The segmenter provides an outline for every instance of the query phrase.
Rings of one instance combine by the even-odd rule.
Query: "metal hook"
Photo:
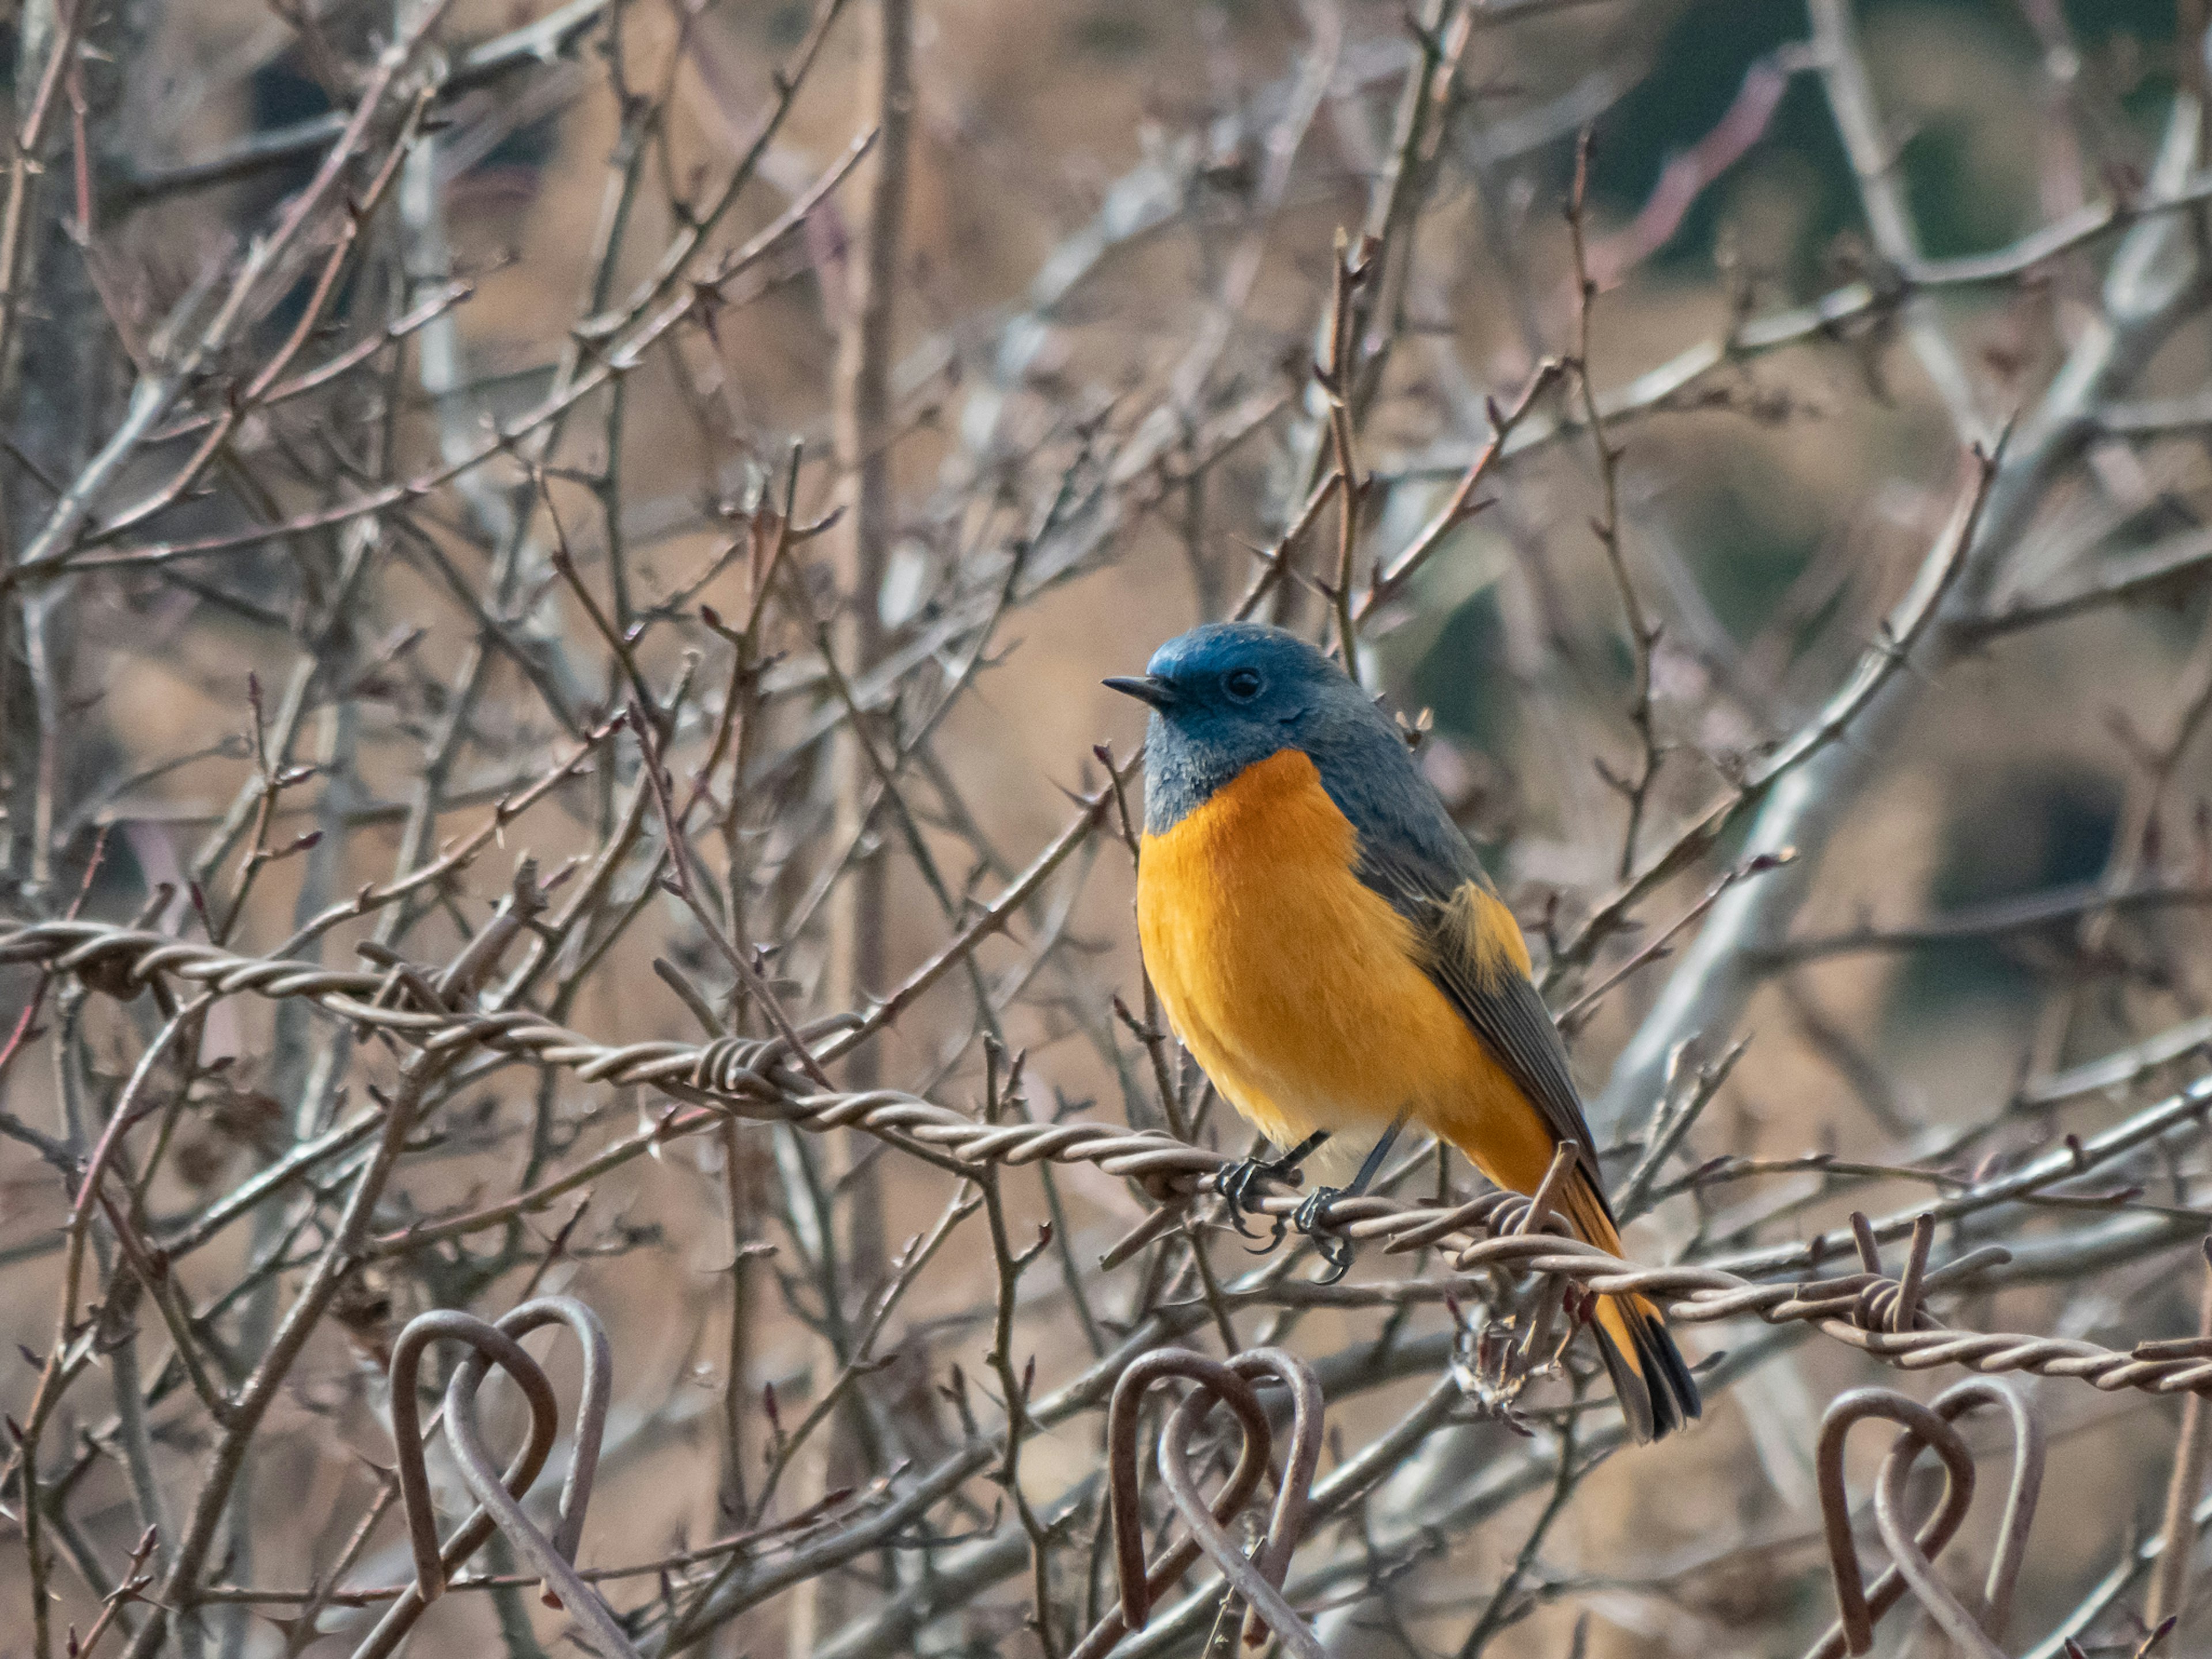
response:
[[[578,1619],[587,1641],[607,1659],[637,1659],[603,1601],[575,1575],[572,1565],[595,1472],[611,1396],[611,1351],[603,1328],[589,1309],[568,1297],[547,1297],[521,1305],[494,1324],[456,1310],[434,1310],[410,1322],[395,1343],[391,1367],[392,1425],[401,1492],[417,1575],[356,1650],[353,1659],[387,1659],[445,1587],[449,1577],[498,1529],[504,1530],[546,1581],[551,1594]],[[584,1376],[571,1468],[561,1495],[555,1537],[549,1541],[523,1514],[517,1500],[534,1485],[558,1434],[558,1405],[549,1379],[516,1339],[541,1325],[562,1322],[576,1332],[584,1348]],[[423,1353],[441,1339],[465,1342],[471,1349],[450,1382],[444,1408],[446,1431],[465,1481],[480,1504],[441,1549],[423,1450],[416,1382]],[[493,1364],[513,1376],[532,1409],[529,1440],[501,1477],[488,1452],[475,1410],[477,1392]]]
[[[441,1549],[424,1453],[418,1394],[421,1360],[432,1344],[441,1340],[459,1340],[495,1360],[520,1389],[532,1413],[529,1439],[508,1472],[517,1491],[527,1491],[541,1471],[558,1431],[558,1404],[549,1380],[530,1355],[506,1331],[458,1310],[436,1310],[411,1321],[395,1343],[391,1361],[390,1409],[402,1500],[416,1566],[416,1588],[424,1607],[442,1597],[450,1574],[489,1537],[496,1524],[490,1514],[481,1508],[472,1512],[449,1545]]]
[[[1213,1501],[1213,1513],[1224,1520],[1243,1510],[1269,1462],[1272,1439],[1267,1413],[1249,1384],[1229,1369],[1185,1349],[1160,1349],[1139,1357],[1126,1368],[1109,1401],[1108,1428],[1109,1499],[1121,1601],[1077,1647],[1069,1659],[1100,1659],[1129,1631],[1144,1627],[1157,1596],[1188,1570],[1202,1550],[1195,1537],[1180,1540],[1148,1569],[1145,1561],[1137,1454],[1139,1402],[1153,1383],[1167,1376],[1188,1376],[1229,1406],[1243,1426],[1243,1444],[1229,1479]]]
[[[1978,1406],[1996,1406],[2007,1413],[2014,1440],[2013,1471],[1997,1544],[1984,1588],[1983,1610],[1978,1617],[1962,1605],[1934,1571],[1929,1557],[1917,1547],[1902,1517],[1905,1486],[1922,1445],[1917,1433],[1909,1430],[1893,1448],[1877,1479],[1875,1505],[1877,1527],[1897,1565],[1920,1601],[1962,1650],[1981,1659],[2004,1659],[1996,1644],[2006,1621],[2041,1482],[2045,1451],[2039,1428],[2016,1395],[1996,1382],[1972,1378],[1948,1390],[1930,1405],[1935,1414],[1948,1423]]]
[[[1312,1479],[1319,1460],[1324,1401],[1317,1381],[1303,1362],[1282,1350],[1261,1349],[1238,1355],[1226,1364],[1182,1350],[1158,1350],[1132,1363],[1116,1386],[1109,1414],[1109,1491],[1121,1603],[1080,1642],[1070,1659],[1099,1659],[1129,1631],[1144,1627],[1157,1597],[1205,1553],[1249,1607],[1245,1639],[1255,1644],[1271,1629],[1296,1659],[1323,1659],[1323,1651],[1311,1628],[1281,1596],[1280,1586],[1304,1527]],[[1160,1474],[1189,1534],[1147,1569],[1144,1561],[1136,1450],[1139,1404],[1152,1383],[1172,1375],[1188,1377],[1200,1385],[1177,1404],[1161,1437]],[[1291,1391],[1292,1448],[1260,1549],[1249,1557],[1224,1524],[1245,1506],[1270,1460],[1273,1437],[1267,1414],[1249,1378],[1279,1380]],[[1226,1404],[1239,1420],[1243,1443],[1231,1475],[1210,1504],[1200,1492],[1190,1463],[1193,1440],[1217,1401]]]
[[[1807,1659],[1836,1659],[1868,1654],[1873,1644],[1873,1625],[1903,1597],[1908,1581],[1895,1565],[1885,1570],[1869,1589],[1864,1583],[1855,1546],[1842,1463],[1844,1442],[1852,1425],[1875,1416],[1899,1423],[1942,1456],[1948,1478],[1937,1509],[1914,1540],[1923,1557],[1932,1559],[1954,1535],[1971,1505],[1975,1480],[1974,1461],[1957,1434],[1929,1407],[1889,1390],[1865,1388],[1839,1395],[1825,1413],[1816,1452],[1816,1472],[1840,1620],[1811,1650]]]
[[[1926,1407],[1888,1389],[1859,1389],[1838,1398],[1824,1418],[1817,1458],[1820,1488],[1841,1620],[1813,1650],[1809,1659],[1832,1659],[1871,1650],[1872,1626],[1910,1589],[1957,1644],[1977,1659],[2004,1659],[1999,1648],[2040,1489],[2045,1450],[2039,1426],[2014,1391],[1992,1380],[1968,1379],[1947,1390]],[[2000,1528],[1978,1616],[1961,1604],[1935,1573],[1932,1562],[1954,1534],[1972,1502],[1976,1474],[1972,1455],[1952,1424],[1966,1413],[1987,1405],[2004,1410],[2013,1438],[2013,1465]],[[1875,1524],[1893,1563],[1868,1591],[1861,1577],[1842,1474],[1843,1445],[1850,1426],[1867,1417],[1886,1417],[1903,1428],[1877,1474],[1874,1502]],[[1945,1466],[1947,1486],[1936,1511],[1915,1536],[1905,1516],[1905,1487],[1913,1463],[1928,1446],[1935,1448]]]
[[[437,1310],[410,1321],[395,1342],[390,1367],[392,1419],[399,1485],[416,1569],[416,1581],[404,1590],[355,1651],[353,1659],[388,1659],[432,1601],[443,1593],[448,1576],[487,1541],[497,1524],[487,1510],[475,1509],[441,1551],[438,1544],[434,1509],[431,1501],[416,1392],[421,1358],[431,1344],[443,1339],[480,1345],[514,1377],[531,1407],[529,1438],[507,1470],[507,1482],[515,1492],[526,1492],[534,1483],[558,1435],[558,1407],[549,1382],[528,1354],[498,1328],[463,1312]]]

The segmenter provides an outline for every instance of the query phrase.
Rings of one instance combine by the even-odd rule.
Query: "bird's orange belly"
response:
[[[1139,872],[1139,932],[1148,969],[1178,1033],[1224,1097],[1274,1142],[1287,1147],[1317,1129],[1370,1137],[1404,1111],[1456,1142],[1482,1120],[1498,1126],[1532,1115],[1507,1075],[1421,967],[1411,925],[1356,876],[1357,833],[1324,791],[1310,759],[1286,750],[1249,769],[1167,832],[1144,839]],[[1492,1175],[1514,1185],[1519,1170]]]

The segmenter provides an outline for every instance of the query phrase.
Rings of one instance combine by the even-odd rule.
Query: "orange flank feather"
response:
[[[1247,768],[1166,830],[1143,840],[1137,904],[1146,964],[1178,1033],[1225,1099],[1281,1148],[1327,1128],[1358,1152],[1402,1113],[1458,1148],[1483,1175],[1503,1188],[1532,1194],[1552,1164],[1557,1140],[1544,1115],[1427,970],[1435,944],[1357,873],[1358,833],[1324,789],[1313,760],[1290,748]],[[1654,1433],[1647,1364],[1679,1361],[1659,1326],[1657,1310],[1641,1298],[1606,1298],[1595,1315],[1610,1371],[1641,1436]],[[1455,896],[1444,919],[1450,949],[1484,977],[1528,972],[1528,949],[1509,909],[1486,888],[1470,884]],[[1577,1169],[1559,1206],[1586,1241],[1616,1250],[1620,1241],[1603,1196]]]

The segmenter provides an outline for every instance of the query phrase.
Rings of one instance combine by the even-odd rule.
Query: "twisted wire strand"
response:
[[[427,975],[246,957],[152,933],[88,921],[54,921],[0,929],[0,963],[36,963],[122,989],[164,975],[230,994],[304,1000],[334,1017],[438,1053],[476,1046],[573,1073],[581,1080],[657,1087],[681,1099],[742,1116],[783,1121],[814,1133],[848,1127],[969,1164],[1089,1163],[1141,1186],[1163,1208],[1104,1260],[1125,1260],[1131,1244],[1158,1236],[1234,1158],[1154,1132],[1097,1123],[985,1123],[900,1091],[810,1093],[784,1039],[603,1043],[529,1012],[429,1005]],[[1382,1241],[1386,1255],[1434,1248],[1462,1274],[1495,1269],[1563,1277],[1596,1296],[1636,1293],[1667,1304],[1674,1319],[1698,1323],[1751,1316],[1775,1324],[1802,1322],[1885,1364],[1910,1371],[1956,1365],[1986,1374],[2016,1371],[2084,1381],[2103,1391],[2212,1392],[2212,1346],[2154,1341],[2127,1353],[2076,1339],[1966,1330],[1941,1325],[1921,1298],[2010,1256],[2001,1246],[1984,1246],[1930,1272],[1907,1269],[1904,1284],[1875,1270],[1808,1281],[1756,1282],[1712,1267],[1645,1267],[1571,1237],[1555,1216],[1533,1230],[1528,1199],[1494,1191],[1456,1206],[1417,1206],[1372,1195],[1337,1200],[1331,1224],[1348,1239]],[[1261,1213],[1290,1215],[1301,1201],[1293,1191],[1277,1191],[1257,1201]],[[854,1022],[848,1014],[799,1029],[805,1042],[836,1036]]]

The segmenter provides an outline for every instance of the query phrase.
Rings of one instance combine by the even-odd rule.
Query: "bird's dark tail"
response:
[[[1595,1333],[1614,1390],[1634,1437],[1640,1442],[1656,1440],[1701,1415],[1701,1400],[1696,1384],[1656,1304],[1642,1296],[1629,1294],[1600,1297],[1595,1314]],[[1589,1183],[1577,1178],[1568,1189],[1565,1206],[1577,1230],[1588,1241],[1618,1255],[1621,1245],[1609,1210]]]
[[[1701,1402],[1697,1385],[1655,1305],[1639,1295],[1601,1297],[1595,1312],[1595,1334],[1616,1395],[1635,1437],[1639,1441],[1656,1440],[1701,1415]]]

